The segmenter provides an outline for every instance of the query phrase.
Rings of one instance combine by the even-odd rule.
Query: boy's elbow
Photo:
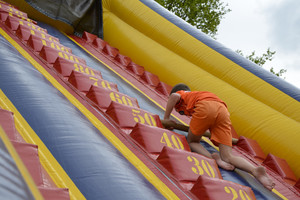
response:
[[[170,100],[176,103],[180,100],[180,95],[176,93],[172,93],[169,97],[169,99],[172,99]]]

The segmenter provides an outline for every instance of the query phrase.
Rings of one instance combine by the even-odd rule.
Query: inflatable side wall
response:
[[[112,46],[117,46],[122,54],[129,56],[138,64],[144,66],[146,70],[158,75],[162,81],[172,85],[182,82],[188,84],[192,90],[207,90],[215,93],[227,103],[231,114],[232,123],[238,134],[257,140],[264,151],[286,159],[298,178],[300,174],[300,150],[298,143],[300,139],[300,102],[300,93],[298,89],[233,52],[171,14],[152,1],[146,0],[137,1],[103,0],[103,20],[104,40],[108,41]]]
[[[300,139],[300,91],[288,83],[245,59],[189,25],[164,9],[152,0],[102,0],[103,12],[103,29],[104,39],[112,45],[118,47],[121,53],[131,58],[135,63],[144,66],[146,70],[158,75],[163,82],[172,85],[182,82],[188,84],[192,90],[207,90],[215,93],[226,102],[229,108],[233,125],[238,135],[247,137],[256,140],[266,153],[271,153],[286,160],[299,179],[300,175],[300,150],[298,143]],[[54,25],[60,30],[67,33],[72,32],[72,26],[47,18],[34,10],[23,1],[10,0],[9,3],[18,4],[25,12],[30,13],[32,18]]]

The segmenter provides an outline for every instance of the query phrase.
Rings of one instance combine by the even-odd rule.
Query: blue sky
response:
[[[218,30],[217,40],[221,43],[235,51],[238,49],[242,50],[245,55],[249,55],[254,49],[257,55],[262,55],[269,47],[272,51],[276,51],[273,61],[266,63],[264,68],[268,70],[273,66],[276,72],[283,68],[288,70],[284,75],[286,81],[300,88],[300,25],[300,5],[298,0],[253,0],[249,1],[233,0],[223,0],[223,2],[228,3],[229,7],[232,11],[225,16],[225,19],[222,20]]]

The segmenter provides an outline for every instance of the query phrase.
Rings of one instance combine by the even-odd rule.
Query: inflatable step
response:
[[[98,39],[96,35],[93,36],[95,37],[92,41],[91,39],[92,44],[95,48],[97,50],[100,52],[102,52],[103,48],[107,45],[109,44],[105,41],[99,38]],[[83,38],[87,35],[86,33],[84,36],[83,34]],[[88,41],[87,43],[89,43]]]
[[[7,111],[9,110],[0,109],[0,127],[1,125],[4,131],[5,131],[7,135],[10,140],[16,140],[16,129],[14,123],[14,119],[13,112]]]
[[[57,50],[72,54],[72,50],[69,48],[62,45],[58,43],[56,43],[50,40],[42,38],[33,34],[31,34],[27,41],[28,46],[32,48],[33,50],[37,52],[41,52],[43,46],[47,46]]]
[[[256,198],[251,188],[229,181],[218,179],[213,178],[209,178],[206,176],[199,176],[199,177],[194,185],[191,189],[191,192],[195,195],[200,199],[210,200],[225,199],[233,199],[252,200],[256,199]]]
[[[297,181],[297,179],[294,173],[289,166],[287,162],[283,159],[269,153],[266,158],[263,162],[263,164],[275,172],[283,178],[285,182],[286,182],[292,185],[295,185]]]
[[[86,64],[85,60],[81,58],[70,53],[65,52],[61,50],[58,50],[54,48],[43,45],[43,46],[39,54],[44,60],[50,64],[54,64],[54,63],[58,57],[64,58],[68,60],[70,60],[79,64],[81,64],[86,65]]]
[[[132,60],[127,56],[121,54],[117,54],[117,55],[114,59],[116,62],[120,64],[123,68],[127,68],[127,67],[131,62],[132,64]]]
[[[139,105],[137,99],[124,94],[117,91],[112,90],[108,88],[105,88],[101,86],[100,87],[98,86],[92,85],[86,95],[87,99],[88,98],[93,102],[95,103],[97,107],[98,107],[105,112],[111,103],[112,101],[117,102],[121,104],[127,105],[133,107],[139,108]]]
[[[102,51],[102,52],[112,59],[115,59],[120,52],[119,53],[119,49],[116,48],[109,45],[105,45]]]
[[[266,156],[259,145],[255,140],[249,138],[243,137],[245,136],[240,136],[238,141],[236,145],[236,147],[238,147],[240,148],[251,155],[252,156],[259,162],[262,163],[266,157]]]
[[[42,186],[43,184],[43,180],[41,166],[39,160],[38,152],[38,148],[37,145],[20,142],[11,141],[20,157],[27,168],[32,177],[35,182],[36,185],[38,186]]]
[[[158,76],[154,74],[147,71],[145,71],[143,75],[140,77],[142,81],[149,85],[151,87],[155,89],[159,85],[160,81]]]
[[[60,74],[65,78],[69,78],[73,70],[79,72],[94,76],[102,77],[101,72],[99,71],[97,71],[85,65],[81,64],[79,64],[70,60],[68,60],[64,58],[58,57],[55,61],[53,65],[53,68]]]
[[[166,146],[180,150],[191,151],[186,139],[185,136],[179,134],[175,132],[161,128],[147,125],[145,124],[137,123],[133,128],[130,134],[130,137],[134,139],[153,159],[157,159],[163,148]]]
[[[42,28],[37,25],[36,24],[36,23],[29,22],[26,20],[24,20],[20,18],[13,16],[8,15],[5,21],[6,26],[10,29],[15,32],[18,29],[19,25],[24,25],[29,27],[33,29],[33,30],[40,31],[40,32],[47,33],[47,30]]]
[[[164,96],[169,96],[172,89],[173,88],[169,85],[165,83],[160,81],[158,85],[156,86],[155,90],[159,92],[161,94],[166,95]]]
[[[17,9],[13,6],[3,1],[0,1],[1,5],[0,6],[0,12],[4,12],[9,13],[17,14],[21,16],[27,17],[27,13],[25,13]]]
[[[0,108],[0,126],[2,126],[4,130],[16,151],[27,169],[33,180],[36,185],[45,199],[59,199],[63,200],[70,199],[68,189],[64,188],[57,188],[53,181],[41,165],[38,152],[38,145],[26,143],[18,131],[16,130],[14,120],[14,116],[13,112]]]
[[[105,56],[119,67],[123,69],[124,69],[130,73],[135,72],[138,76],[134,77],[141,81],[156,92],[165,96],[168,96],[172,88],[171,86],[167,84],[160,81],[158,76],[149,72],[144,70],[144,68],[132,62],[130,58],[124,55],[120,54],[119,50],[116,48],[111,46],[106,42],[94,35],[87,32],[83,32],[82,38],[85,42],[89,44],[89,47],[95,50],[99,53]]]
[[[262,164],[272,171],[276,173],[278,175],[287,183],[291,185],[295,185],[297,181],[297,179],[294,173],[289,166],[287,162],[283,159],[271,154],[269,154],[266,156],[259,145],[255,140],[241,136],[238,141],[235,147],[233,148],[240,148],[248,154],[252,156],[256,162],[257,161],[260,164]]]
[[[118,91],[118,88],[116,84],[103,79],[102,80],[102,76],[97,75],[97,76],[88,75],[84,73],[78,72],[73,70],[68,80],[68,82],[72,84],[77,90],[85,94],[87,94],[89,91],[92,85],[107,88],[114,91]]]
[[[146,124],[152,126],[163,128],[160,119],[158,115],[152,113],[142,109],[125,105],[124,104],[120,104],[116,102],[111,102],[110,106],[107,109],[105,113],[120,126],[121,129],[128,134],[130,134],[130,133],[137,123]]]
[[[70,191],[66,188],[50,188],[42,187],[38,187],[38,188],[45,199],[54,200],[66,200],[70,199],[69,192]]]
[[[298,190],[299,194],[300,194],[300,179],[298,179],[298,180],[294,186],[294,188]],[[299,195],[299,196],[300,196],[300,195]]]
[[[132,62],[127,66],[126,67],[127,71],[133,74],[138,77],[142,76],[143,75],[145,71],[144,67],[137,64],[133,62]]]
[[[60,43],[59,39],[48,34],[37,30],[35,30],[30,27],[20,24],[16,31],[16,34],[22,41],[27,42],[29,40],[30,36],[34,35],[35,36],[41,39],[47,40],[52,42],[58,44]]]
[[[202,176],[219,179],[223,179],[218,167],[214,159],[211,159],[196,153],[188,151],[180,150],[166,146],[165,146],[156,160],[176,178],[182,185],[185,189],[190,190],[196,182],[200,176]]]

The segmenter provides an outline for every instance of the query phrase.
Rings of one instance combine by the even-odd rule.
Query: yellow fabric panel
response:
[[[104,20],[104,39],[109,42],[112,46],[119,48],[121,53],[130,57],[135,62],[145,67],[145,69],[159,76],[162,81],[172,85],[181,82],[187,83],[194,90],[207,90],[215,93],[228,104],[233,124],[239,135],[243,135],[258,141],[265,153],[271,153],[279,157],[286,159],[298,178],[300,175],[300,160],[297,159],[300,153],[300,147],[295,143],[300,140],[300,103],[236,64],[196,39],[162,17],[139,1],[103,0]]]
[[[198,66],[206,70],[227,82],[263,102],[298,121],[300,121],[300,112],[295,112],[300,110],[298,102],[283,93],[272,86],[259,79],[234,63],[216,52],[197,40],[166,20],[150,9],[138,1],[105,0],[103,8],[107,10],[104,14],[104,39],[112,43],[112,45],[119,47],[124,54],[134,57],[137,51],[132,51],[132,48],[126,49],[128,45],[130,46],[135,45],[139,46],[151,47],[154,52],[159,51],[150,44],[139,37],[140,39],[135,38],[138,34],[130,35],[123,25],[121,30],[123,37],[130,38],[129,41],[118,39],[120,34],[114,32],[114,28],[110,29],[109,18],[121,18],[130,30],[132,28],[141,33],[146,37],[150,37],[152,42],[156,42],[181,56]],[[136,63],[143,65],[150,71],[155,71],[150,67],[151,61],[148,59],[143,59],[139,56]],[[275,99],[265,95],[266,91],[277,97]],[[162,76],[162,80],[170,83],[166,78]],[[165,59],[173,60],[175,58],[169,58],[164,55]],[[177,83],[171,79],[172,83]],[[162,56],[155,53],[154,55]],[[288,103],[283,104],[286,100]]]
[[[146,67],[146,69],[153,73],[157,71],[153,67],[151,59],[155,57],[156,59],[163,55],[165,60],[158,68],[159,70],[161,66],[165,67],[165,63],[168,60],[174,61],[174,57],[167,57],[164,54],[158,54],[160,46],[167,48],[205,70],[228,82],[234,87],[238,88],[244,92],[292,118],[300,122],[300,106],[298,102],[262,80],[258,78],[231,61],[216,52],[163,18],[140,2],[136,1],[106,0],[103,4],[105,12],[104,13],[104,39],[108,41],[114,46],[118,47],[122,53],[136,59],[135,62]],[[146,59],[135,55],[137,51],[133,49],[135,45],[139,49],[143,46],[149,50],[154,57]],[[123,26],[116,29],[122,30],[115,30],[115,26],[111,26],[112,20],[117,20],[118,17],[125,24],[121,25],[122,22],[117,22],[116,26]],[[173,79],[167,80],[171,78],[162,76],[161,80],[173,84],[179,82]],[[174,66],[170,62],[167,67],[176,69],[180,65]],[[130,30],[135,28],[136,33],[128,32],[127,28]],[[143,37],[149,37],[151,41],[144,40]],[[159,46],[151,46],[153,41]],[[120,36],[129,40],[123,40],[119,39]],[[266,92],[270,95],[265,96]],[[144,36],[138,36],[139,33]]]

